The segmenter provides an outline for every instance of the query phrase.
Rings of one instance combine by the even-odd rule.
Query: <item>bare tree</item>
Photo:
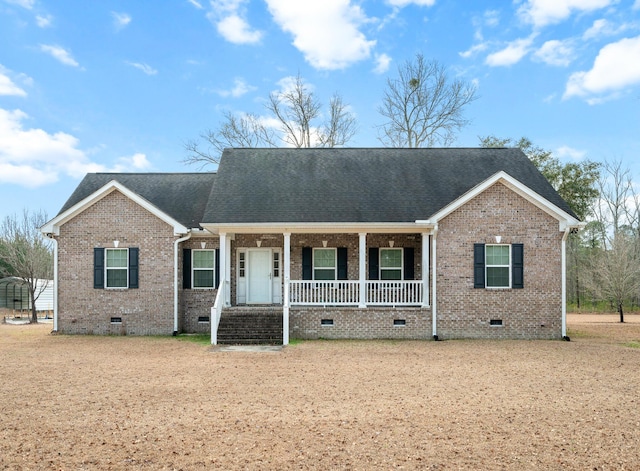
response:
[[[349,111],[348,105],[344,103],[340,95],[334,94],[330,101],[330,113],[329,120],[322,126],[318,132],[318,145],[322,147],[338,147],[346,145],[357,132],[357,123],[354,114]]]
[[[624,313],[623,306],[625,301],[637,295],[640,288],[640,260],[637,240],[632,232],[623,230],[618,232],[609,240],[608,249],[598,251],[592,261],[590,283],[590,288],[599,298],[608,300],[614,305],[619,314],[620,323],[624,323]]]
[[[398,77],[387,81],[387,87],[384,93],[382,105],[378,109],[379,113],[388,120],[380,127],[381,133],[379,140],[387,147],[408,147],[412,148],[439,145],[449,146],[454,140],[456,132],[471,122],[463,116],[464,107],[477,99],[475,85],[459,79],[451,80],[445,67],[435,60],[426,61],[422,54],[417,54],[415,60],[406,62],[398,68]]]
[[[206,143],[206,148],[202,147],[199,141],[193,140],[185,142],[185,148],[188,153],[185,163],[198,164],[203,167],[209,164],[217,165],[223,150],[228,147],[245,147],[249,148],[260,147],[275,147],[277,141],[274,131],[265,125],[263,120],[255,114],[236,115],[230,112],[224,112],[224,123],[217,129],[209,129],[200,135],[201,140]]]
[[[350,111],[348,106],[337,93],[330,100],[328,118],[322,121],[321,104],[305,81],[298,75],[293,80],[290,86],[281,91],[271,93],[265,105],[268,115],[265,119],[252,113],[240,115],[225,111],[223,122],[220,127],[200,134],[201,139],[205,144],[204,148],[197,140],[188,141],[185,145],[187,156],[183,162],[190,164],[198,164],[203,167],[210,164],[218,165],[223,149],[229,147],[276,147],[281,146],[298,147],[334,147],[346,145],[357,131],[355,115]],[[276,122],[275,126],[267,123]]]
[[[0,258],[4,261],[3,266],[11,268],[8,274],[5,267],[5,275],[15,276],[23,281],[28,288],[31,302],[31,322],[37,323],[36,301],[48,285],[47,281],[53,277],[53,259],[51,251],[51,242],[43,237],[38,228],[48,220],[45,212],[40,211],[32,213],[25,209],[21,218],[16,215],[5,217],[0,228],[0,238],[3,242],[0,246]]]
[[[599,230],[600,250],[592,251],[589,278],[589,287],[595,295],[613,303],[620,316],[620,322],[624,322],[623,303],[639,294],[640,288],[640,240],[637,236],[637,229],[633,227],[635,204],[632,181],[629,170],[624,168],[621,162],[605,162],[602,175],[598,181],[601,196],[594,206],[593,213],[597,223],[593,225]]]

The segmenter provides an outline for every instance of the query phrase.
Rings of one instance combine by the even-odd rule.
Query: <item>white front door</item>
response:
[[[247,275],[248,279],[247,290],[247,303],[260,304],[270,304],[272,300],[271,290],[272,286],[271,280],[272,276],[271,271],[271,249],[251,249],[247,251]]]

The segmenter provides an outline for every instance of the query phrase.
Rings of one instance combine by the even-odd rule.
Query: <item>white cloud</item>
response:
[[[127,64],[140,70],[144,72],[145,74],[150,75],[155,75],[159,72],[157,70],[147,64],[143,63],[131,62],[126,62]]]
[[[110,167],[91,161],[83,150],[79,149],[79,140],[72,135],[62,132],[51,134],[42,129],[26,129],[23,122],[29,118],[27,114],[20,110],[5,110],[0,108],[0,183],[8,183],[20,185],[29,188],[35,188],[55,182],[63,175],[79,178],[90,172],[117,172],[149,169],[151,165],[145,154],[137,153],[129,157],[121,157],[114,166]]]
[[[230,15],[217,22],[217,31],[227,40],[236,44],[254,44],[259,42],[262,37],[262,32],[255,30],[251,30],[250,26],[245,19],[237,15]]]
[[[29,10],[33,9],[35,2],[35,0],[5,0],[7,3],[17,5]]]
[[[382,74],[387,72],[390,66],[391,61],[392,61],[391,57],[384,53],[382,54],[376,55],[376,65],[374,69],[374,73],[378,74]]]
[[[245,80],[241,78],[236,78],[234,81],[234,86],[229,90],[222,90],[218,91],[218,94],[224,97],[228,97],[230,96],[236,98],[240,97],[251,91],[256,90],[256,87],[251,86],[247,84]]]
[[[562,41],[558,40],[551,40],[546,42],[535,52],[534,57],[539,60],[549,65],[562,66],[568,66],[574,58],[574,49],[570,40],[566,40]]]
[[[589,12],[604,8],[616,2],[618,0],[529,0],[518,9],[518,13],[524,21],[532,24],[537,27],[543,27],[547,25],[561,22],[570,17],[573,12]]]
[[[18,96],[23,97],[27,96],[26,91],[14,83],[9,75],[10,71],[6,69],[0,64],[0,96]]]
[[[527,38],[514,40],[503,49],[487,56],[485,63],[490,66],[509,66],[519,62],[530,50],[534,37],[533,35]]]
[[[75,67],[79,67],[79,63],[72,57],[70,53],[63,48],[59,46],[53,45],[47,45],[41,44],[40,49],[44,52],[49,54],[57,60],[63,64]]]
[[[56,181],[60,172],[68,173],[67,170],[75,165],[86,163],[86,157],[83,151],[77,149],[78,141],[75,137],[62,132],[50,134],[41,129],[24,129],[22,123],[28,116],[20,110],[11,111],[0,109],[0,181],[20,184],[27,187],[35,187]]]
[[[589,40],[607,36],[611,36],[622,33],[624,31],[634,27],[632,24],[627,23],[623,23],[619,25],[616,25],[605,19],[599,19],[594,21],[592,26],[583,33],[582,40]]]
[[[614,95],[627,87],[640,84],[640,36],[633,38],[626,38],[614,43],[610,43],[602,48],[595,60],[591,70],[576,72],[569,77],[564,94],[565,99],[574,96],[586,98],[589,103],[597,103],[607,98],[604,94]]]
[[[556,149],[555,154],[558,158],[566,158],[574,160],[579,160],[583,159],[587,152],[576,149],[570,147],[565,145],[560,147]]]
[[[435,4],[435,0],[386,0],[389,5],[402,8],[412,4],[419,6],[432,6]]]
[[[486,10],[483,15],[484,19],[484,24],[487,26],[491,27],[495,27],[499,25],[500,17],[500,12],[497,10]]]
[[[274,19],[283,30],[293,34],[293,45],[302,52],[308,62],[317,69],[335,70],[344,68],[354,63],[369,57],[376,41],[368,40],[358,28],[363,24],[369,21],[359,6],[350,4],[349,0],[326,0],[322,2],[302,2],[298,0],[266,0],[270,11]]]
[[[45,28],[51,26],[53,19],[54,18],[50,15],[36,15],[36,21],[37,25],[41,28]]]
[[[635,2],[633,6],[633,9],[636,10],[640,9],[640,0],[635,0]]]
[[[479,43],[474,45],[469,49],[465,51],[459,53],[460,56],[464,58],[468,58],[474,55],[479,52],[486,50],[488,46],[487,43]]]
[[[199,9],[203,9],[203,7],[201,3],[196,0],[188,0],[186,1],[195,7],[195,8]]]
[[[111,14],[113,18],[115,28],[119,31],[125,27],[130,23],[132,19],[130,15],[126,13],[120,13],[112,11]]]
[[[254,44],[259,42],[262,38],[262,32],[252,29],[248,22],[245,18],[246,14],[246,10],[243,6],[247,0],[211,0],[211,4],[212,10],[207,14],[207,18],[215,25],[220,35],[228,41],[237,44]]]
[[[137,153],[136,154],[119,158],[115,166],[111,168],[107,168],[103,166],[100,166],[99,172],[129,172],[133,170],[139,171],[144,170],[149,170],[152,166],[144,153]]]

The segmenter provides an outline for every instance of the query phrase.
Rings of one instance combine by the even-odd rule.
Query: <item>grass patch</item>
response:
[[[640,341],[634,341],[636,340],[629,342],[623,345],[631,348],[640,348]]]
[[[181,341],[186,341],[209,346],[211,343],[211,335],[207,333],[201,333],[199,334],[181,334],[177,336],[177,339]]]

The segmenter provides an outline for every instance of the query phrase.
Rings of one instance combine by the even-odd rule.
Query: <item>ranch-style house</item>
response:
[[[376,148],[290,149],[225,149],[216,173],[93,173],[85,176],[58,214],[40,230],[55,241],[54,331],[77,334],[168,335],[182,333],[211,333],[211,343],[289,343],[289,338],[426,339],[477,338],[556,339],[566,337],[566,239],[583,224],[521,150],[512,148],[439,148],[405,149]]]

